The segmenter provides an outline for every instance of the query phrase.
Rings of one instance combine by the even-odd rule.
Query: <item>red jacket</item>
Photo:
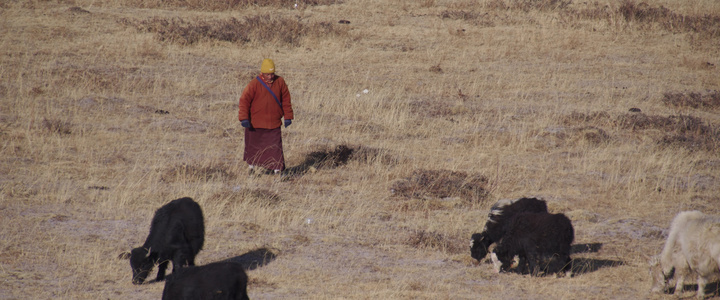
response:
[[[287,85],[282,77],[276,76],[274,81],[270,84],[266,83],[282,104],[282,109],[272,95],[261,83],[257,77],[252,80],[245,88],[239,100],[239,121],[250,119],[253,128],[270,129],[274,129],[280,127],[282,123],[281,119],[293,119],[293,112],[291,102],[291,97]]]

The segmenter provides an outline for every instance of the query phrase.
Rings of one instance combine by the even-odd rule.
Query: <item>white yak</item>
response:
[[[653,257],[650,261],[650,271],[653,281],[652,292],[661,292],[668,288],[668,281],[674,277],[676,278],[675,292],[682,292],[685,277],[696,275],[698,286],[697,297],[702,299],[705,295],[704,291],[707,283],[720,275],[720,216],[711,216],[698,211],[685,211],[677,214],[671,223],[669,235],[666,241],[664,248],[659,256]]]

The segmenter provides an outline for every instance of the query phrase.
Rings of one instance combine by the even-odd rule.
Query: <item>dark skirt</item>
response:
[[[274,129],[251,129],[245,128],[245,136],[244,161],[251,165],[257,166],[272,170],[284,170],[285,166],[282,142],[281,127]]]

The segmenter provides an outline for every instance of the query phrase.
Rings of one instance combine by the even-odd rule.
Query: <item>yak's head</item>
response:
[[[649,261],[649,271],[652,281],[651,292],[661,293],[668,290],[669,286],[669,281],[674,277],[674,273],[675,269],[671,267],[669,271],[665,272],[663,267],[658,256],[653,256]]]
[[[486,256],[488,252],[488,248],[491,243],[488,236],[484,233],[476,233],[472,235],[471,240],[471,257],[479,261],[480,261]]]
[[[152,269],[154,265],[154,261],[151,257],[150,249],[140,247],[138,248],[134,248],[131,252],[130,259],[130,263],[133,275],[132,280],[132,284],[142,284],[145,280]]]

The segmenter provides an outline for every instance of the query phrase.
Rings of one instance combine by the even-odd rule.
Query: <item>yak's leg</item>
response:
[[[683,293],[684,287],[684,274],[678,274],[678,272],[675,273],[676,283],[674,293],[674,294],[679,295]]]
[[[702,276],[698,276],[697,283],[698,281],[698,288],[696,297],[699,299],[704,299],[705,295],[705,288],[708,281],[706,277]]]
[[[165,259],[163,260],[162,260],[158,267],[158,271],[156,281],[160,281],[164,280],[166,269],[168,265],[168,261],[169,260]]]
[[[495,272],[495,273],[499,273],[501,271],[501,267],[502,263],[498,258],[497,254],[494,252],[492,252],[491,255],[491,259],[493,264],[493,268]]]
[[[528,271],[531,276],[536,276],[540,275],[541,269],[542,266],[538,264],[540,257],[536,252],[535,252],[529,251],[531,252],[527,252],[525,260],[527,263]]]

